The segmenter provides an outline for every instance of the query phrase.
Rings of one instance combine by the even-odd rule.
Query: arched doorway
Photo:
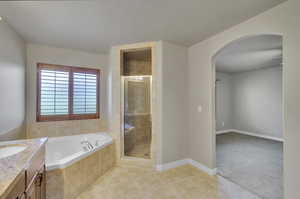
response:
[[[283,198],[283,144],[282,83],[282,35],[265,34],[244,37],[231,42],[218,51],[212,60],[214,73],[213,102],[214,105],[213,118],[215,122],[216,156],[216,165],[218,169],[218,174],[259,196],[268,199]]]

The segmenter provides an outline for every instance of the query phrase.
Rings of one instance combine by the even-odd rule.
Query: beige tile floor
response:
[[[163,172],[158,172],[153,169],[136,167],[121,165],[123,166],[118,166],[109,171],[99,179],[76,199],[259,199],[259,198],[222,178],[217,176],[210,176],[194,167],[189,165],[183,166]]]

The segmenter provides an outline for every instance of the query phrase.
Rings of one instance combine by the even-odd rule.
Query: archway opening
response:
[[[283,111],[282,72],[283,67],[282,54],[282,35],[266,34],[245,37],[234,41],[228,44],[216,53],[212,60],[213,64],[215,84],[213,88],[214,97],[213,102],[215,110],[214,112],[216,148],[216,164],[219,175],[239,185],[243,188],[260,197],[268,199],[278,199],[283,198]]]

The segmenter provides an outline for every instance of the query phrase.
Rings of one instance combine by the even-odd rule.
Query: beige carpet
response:
[[[283,144],[280,142],[234,133],[227,133],[225,134],[217,135],[217,166],[219,174],[225,178],[237,184],[264,199],[283,199]]]

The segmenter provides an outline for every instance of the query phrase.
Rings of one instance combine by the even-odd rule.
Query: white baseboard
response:
[[[156,170],[159,171],[164,171],[174,168],[190,163],[188,161],[188,159],[182,159],[184,160],[180,160],[174,161],[169,163],[156,165]]]
[[[164,164],[157,165],[156,167],[157,171],[164,171],[181,166],[188,164],[190,164],[202,171],[205,172],[210,175],[216,175],[217,171],[217,169],[211,169],[200,163],[194,160],[190,159],[182,159],[184,160],[180,160]]]
[[[209,174],[210,175],[216,175],[217,173],[217,168],[211,169],[204,165],[194,160],[190,159],[188,159],[188,162],[195,167]]]
[[[219,134],[223,134],[232,132],[236,131],[233,129],[225,129],[227,130],[216,131],[217,136]]]
[[[284,139],[283,138],[279,138],[271,136],[259,134],[254,133],[245,131],[236,130],[232,131],[234,132],[246,135],[258,137],[268,139],[277,141],[284,142]]]
[[[229,129],[227,130],[217,131],[216,134],[222,134],[226,133],[233,132],[237,133],[251,136],[258,137],[262,138],[267,139],[283,142],[284,142],[284,139],[283,138],[279,138],[271,136],[260,134],[244,131],[242,131],[235,129]]]

